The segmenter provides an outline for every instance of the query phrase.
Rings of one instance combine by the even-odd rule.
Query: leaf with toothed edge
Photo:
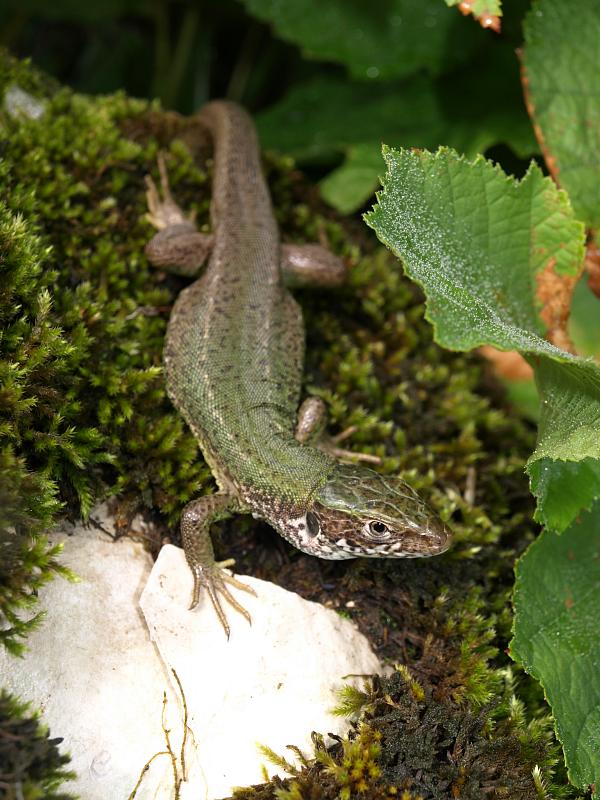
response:
[[[574,217],[567,198],[534,163],[520,182],[504,174],[501,169],[480,156],[471,162],[442,147],[436,153],[383,149],[388,171],[376,206],[365,218],[383,242],[402,259],[407,274],[422,286],[427,296],[427,317],[433,324],[437,342],[453,350],[467,350],[487,343],[501,350],[517,350],[532,363],[542,402],[538,444],[528,463],[534,493],[538,495],[538,515],[547,525],[564,527],[577,512],[565,521],[544,492],[550,478],[581,494],[580,475],[586,474],[589,489],[582,507],[589,507],[594,497],[588,459],[600,460],[600,367],[591,360],[574,357],[542,338],[551,322],[540,302],[541,291],[551,286],[555,300],[562,291],[567,301],[582,264],[585,229]]]
[[[263,147],[292,155],[302,163],[332,164],[343,155],[344,160],[320,182],[322,194],[329,203],[344,213],[354,211],[366,202],[376,190],[381,169],[381,140],[398,147],[434,148],[441,144],[449,145],[471,157],[499,143],[507,144],[515,153],[524,158],[537,151],[537,146],[526,111],[522,108],[517,58],[505,48],[494,48],[476,70],[471,66],[434,81],[425,75],[414,76],[411,80],[366,84],[341,76],[323,76],[295,85],[279,102],[258,114],[257,125]]]
[[[542,683],[546,697],[553,710],[558,735],[563,744],[571,782],[583,789],[595,783],[598,788],[592,797],[600,799],[600,637],[598,633],[598,620],[600,616],[600,501],[596,501],[591,511],[582,513],[562,537],[548,529],[531,546],[517,564],[514,600],[516,614],[510,652],[513,658]]]
[[[537,500],[537,518],[549,528],[519,562],[519,584],[515,597],[516,623],[513,653],[543,684],[552,707],[572,780],[581,788],[600,777],[598,736],[600,732],[600,683],[586,680],[585,671],[599,660],[597,626],[583,625],[577,635],[577,647],[586,657],[575,661],[568,646],[547,658],[548,645],[544,637],[545,616],[556,599],[555,583],[564,589],[570,579],[568,560],[557,560],[555,550],[568,547],[569,538],[582,534],[577,522],[585,513],[587,540],[576,539],[576,547],[597,547],[599,517],[597,504],[594,514],[586,513],[600,494],[600,366],[591,359],[579,358],[553,345],[542,337],[560,323],[582,264],[584,249],[584,226],[575,219],[568,198],[534,163],[519,182],[482,157],[470,162],[447,148],[434,153],[384,149],[387,171],[376,207],[364,217],[383,243],[402,259],[406,273],[422,287],[427,297],[427,316],[433,326],[437,342],[451,349],[464,350],[487,344],[502,350],[518,350],[534,368],[541,406],[537,447],[526,465]],[[578,560],[575,593],[584,585],[598,585],[598,559],[584,556]],[[582,690],[567,702],[560,700],[566,681]],[[590,617],[584,595],[576,600],[579,617]],[[560,638],[562,619],[557,610],[554,622]]]

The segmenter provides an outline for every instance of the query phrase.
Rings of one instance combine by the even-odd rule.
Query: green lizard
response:
[[[225,100],[205,105],[196,117],[199,124],[209,132],[214,144],[214,171],[211,216],[213,234],[201,235],[172,199],[163,162],[159,160],[162,196],[148,177],[148,217],[159,231],[145,249],[152,264],[195,278],[208,258],[207,270],[178,296],[169,320],[164,355],[168,394],[189,424],[219,485],[218,493],[191,501],[181,515],[183,547],[195,581],[191,608],[197,604],[202,590],[206,590],[228,636],[229,629],[221,598],[250,620],[249,614],[230,592],[227,585],[253,591],[220,568],[230,561],[216,564],[209,533],[211,523],[237,513],[248,513],[267,522],[300,550],[329,560],[365,556],[406,558],[435,555],[448,549],[451,532],[408,484],[398,477],[383,476],[368,467],[339,462],[337,450],[319,446],[318,437],[324,426],[322,401],[308,397],[298,411],[304,351],[304,326],[300,309],[288,290],[287,285],[335,286],[344,281],[345,269],[343,263],[318,245],[281,246],[268,189],[262,174],[260,154],[253,122],[243,109]]]

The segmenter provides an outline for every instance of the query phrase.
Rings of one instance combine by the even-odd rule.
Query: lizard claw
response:
[[[216,613],[228,639],[230,635],[230,629],[225,612],[221,603],[221,599],[225,600],[251,624],[252,620],[249,613],[235,598],[229,590],[227,584],[256,596],[254,589],[233,577],[216,565],[212,567],[194,566],[192,570],[194,578],[194,584],[190,609],[194,608],[199,602],[201,592],[205,587]]]
[[[176,203],[171,193],[164,155],[161,151],[157,158],[160,177],[160,192],[150,174],[145,176],[146,196],[148,211],[144,217],[160,231],[169,226],[193,223],[195,215],[193,213],[187,216]]]
[[[381,458],[372,454],[352,451],[340,448],[337,445],[350,437],[358,430],[358,426],[352,425],[336,435],[329,437],[331,445],[328,451],[335,457],[350,464],[354,461],[359,461],[376,464],[381,464],[382,460]]]

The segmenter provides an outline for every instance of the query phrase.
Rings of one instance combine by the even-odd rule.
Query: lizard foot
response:
[[[228,639],[230,635],[230,628],[221,601],[221,597],[225,600],[251,624],[251,617],[249,613],[235,598],[228,589],[228,584],[236,588],[256,596],[254,589],[233,577],[216,565],[210,567],[196,566],[192,568],[194,583],[192,598],[190,609],[194,608],[198,603],[200,598],[200,592],[205,588]]]
[[[344,449],[336,446],[341,442],[353,435],[359,429],[354,424],[336,435],[329,437],[329,442],[326,442],[324,449],[330,454],[344,462],[353,462],[357,461],[375,464],[381,464],[382,460],[381,458],[372,454],[357,452]]]
[[[174,199],[171,193],[165,161],[163,153],[159,153],[157,159],[160,176],[160,183],[161,187],[159,191],[152,177],[148,175],[145,177],[148,212],[145,217],[157,230],[162,230],[170,226],[183,224],[188,225],[194,222],[194,213],[186,216]]]
[[[351,451],[338,447],[339,443],[353,435],[359,429],[354,424],[335,436],[331,436],[325,432],[327,413],[324,401],[320,397],[310,396],[303,401],[298,411],[298,417],[295,432],[295,438],[302,443],[309,443],[345,463],[364,462],[375,464],[381,464],[381,458],[371,454]]]

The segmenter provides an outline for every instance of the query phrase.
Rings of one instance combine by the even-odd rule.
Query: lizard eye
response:
[[[320,525],[317,515],[310,511],[306,515],[306,521],[308,533],[311,537],[318,535],[320,531]]]
[[[369,534],[376,538],[385,538],[390,531],[389,527],[381,521],[377,520],[372,520],[365,526],[368,530]]]

